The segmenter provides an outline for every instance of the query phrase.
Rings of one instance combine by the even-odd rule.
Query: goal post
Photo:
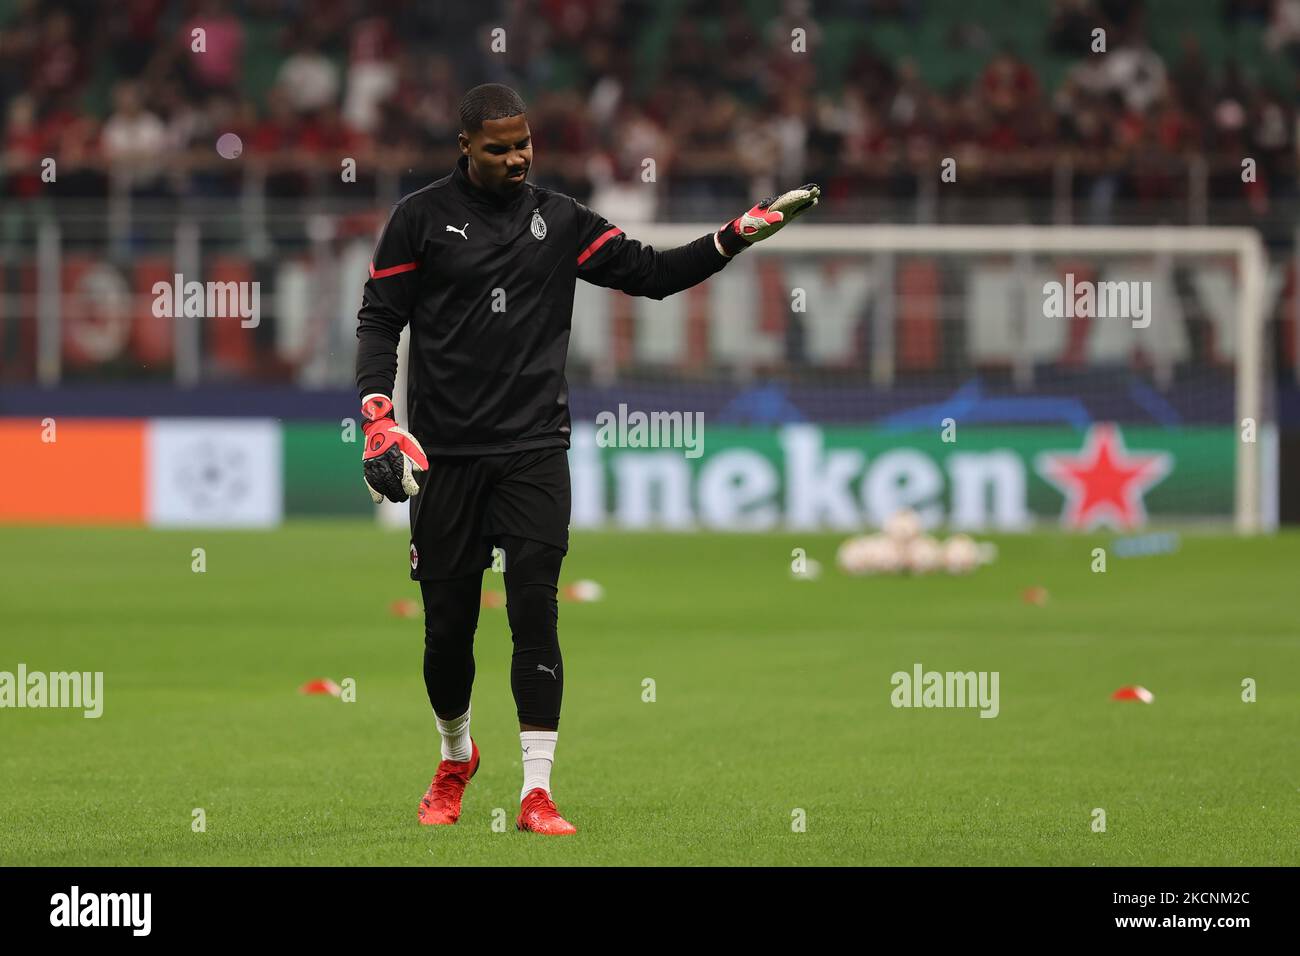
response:
[[[1132,227],[877,225],[821,225],[805,221],[747,252],[744,270],[770,267],[772,257],[839,260],[841,269],[867,270],[878,294],[871,315],[863,318],[871,347],[859,370],[862,384],[886,390],[907,384],[907,371],[897,368],[901,346],[896,336],[908,304],[908,289],[896,284],[900,263],[921,258],[958,263],[957,273],[979,260],[1000,262],[1016,279],[1015,297],[1027,313],[1020,356],[1012,356],[1007,382],[1022,386],[1044,377],[1027,345],[1040,331],[1030,328],[1034,298],[1046,299],[1042,277],[1062,272],[1062,263],[1084,263],[1097,278],[1122,279],[1136,262],[1144,276],[1179,271],[1177,283],[1169,281],[1165,294],[1177,284],[1206,284],[1208,270],[1217,276],[1207,287],[1219,292],[1199,297],[1197,321],[1218,330],[1211,346],[1225,356],[1219,372],[1233,375],[1232,395],[1213,422],[1225,437],[1230,404],[1235,445],[1230,516],[1239,534],[1259,533],[1276,525],[1275,477],[1266,473],[1267,445],[1275,439],[1267,397],[1264,322],[1269,265],[1259,232],[1248,228],[1141,226]],[[685,244],[716,227],[709,224],[629,224],[625,231],[632,238],[661,249]],[[1086,295],[1066,303],[1070,319],[1043,318],[1043,323],[1064,322],[1052,335],[1069,339],[1064,325],[1090,319],[1100,323],[1117,321],[1117,316],[1080,315]],[[1188,362],[1170,359],[1161,382],[1176,392]],[[1002,317],[983,314],[999,310],[967,302],[964,309],[975,325]],[[1163,395],[1135,384],[1136,400],[1160,407]],[[1168,321],[1158,301],[1146,322]],[[1184,404],[1199,401],[1196,384],[1184,390]],[[801,321],[811,326],[818,322],[815,302]],[[974,280],[964,276],[951,284],[964,285],[967,299]],[[1137,361],[1147,360],[1140,338]],[[773,284],[766,283],[762,294],[772,295]]]

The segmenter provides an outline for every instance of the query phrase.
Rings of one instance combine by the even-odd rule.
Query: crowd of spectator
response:
[[[783,185],[819,180],[832,200],[920,196],[952,157],[965,194],[1051,197],[1066,182],[1071,195],[1102,211],[1114,200],[1185,202],[1193,169],[1200,168],[1213,195],[1239,198],[1260,209],[1296,193],[1296,93],[1252,81],[1243,63],[1210,69],[1197,36],[1188,32],[1171,63],[1151,48],[1141,0],[1057,0],[1039,51],[1002,46],[979,21],[995,4],[978,2],[949,38],[954,50],[986,49],[984,66],[963,83],[935,89],[914,57],[885,55],[866,36],[834,76],[827,74],[825,22],[842,15],[913,20],[928,15],[916,0],[786,0],[767,22],[755,21],[743,0],[686,0],[659,57],[649,64],[637,60],[639,33],[656,15],[651,0],[495,0],[470,5],[457,0],[194,0],[19,1],[0,29],[0,196],[23,199],[44,194],[41,160],[56,159],[58,196],[101,197],[117,184],[141,199],[237,196],[255,176],[274,200],[363,195],[414,188],[448,171],[457,156],[457,101],[476,82],[506,82],[526,96],[536,152],[535,180],[637,216],[664,215],[663,203],[692,209],[730,206]],[[1300,0],[1222,0],[1223,29],[1250,19],[1265,27],[1259,56],[1300,62]],[[1069,66],[1049,89],[1039,65],[1048,57],[1068,58]],[[1254,159],[1254,182],[1242,182],[1241,158]],[[355,184],[340,174],[345,157],[356,163]],[[1093,29],[1106,30],[1105,53],[1094,50]],[[224,134],[238,136],[236,150],[215,148]],[[644,190],[648,158],[660,189]]]

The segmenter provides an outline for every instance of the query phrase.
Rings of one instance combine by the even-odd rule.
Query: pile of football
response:
[[[971,573],[983,564],[991,563],[996,557],[996,546],[989,542],[981,543],[964,534],[955,534],[944,541],[925,534],[919,516],[909,508],[896,512],[887,519],[880,533],[851,537],[843,542],[837,552],[837,563],[841,570],[850,575],[907,574],[917,575],[943,572],[955,575]]]

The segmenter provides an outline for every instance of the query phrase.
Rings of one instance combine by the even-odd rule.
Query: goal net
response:
[[[878,524],[900,507],[914,508],[928,525],[993,531],[1062,526],[1079,530],[1231,522],[1244,534],[1271,528],[1276,522],[1276,466],[1263,325],[1268,268],[1259,234],[1249,229],[1138,227],[1130,228],[800,225],[746,253],[707,283],[659,302],[578,283],[568,366],[573,416],[574,526],[851,529]],[[691,241],[710,225],[627,225],[626,234],[662,250]],[[651,426],[655,411],[700,417],[702,441]],[[638,434],[636,412],[648,420]]]

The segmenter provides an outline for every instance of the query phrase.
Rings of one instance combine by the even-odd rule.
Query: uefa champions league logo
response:
[[[545,238],[547,230],[546,224],[540,214],[540,210],[536,209],[532,212],[531,231],[536,239],[541,240]]]
[[[234,508],[251,492],[250,465],[244,450],[235,445],[212,440],[205,440],[191,445],[182,455],[174,472],[174,480],[177,493],[185,497],[196,511],[211,515],[219,514]]]

